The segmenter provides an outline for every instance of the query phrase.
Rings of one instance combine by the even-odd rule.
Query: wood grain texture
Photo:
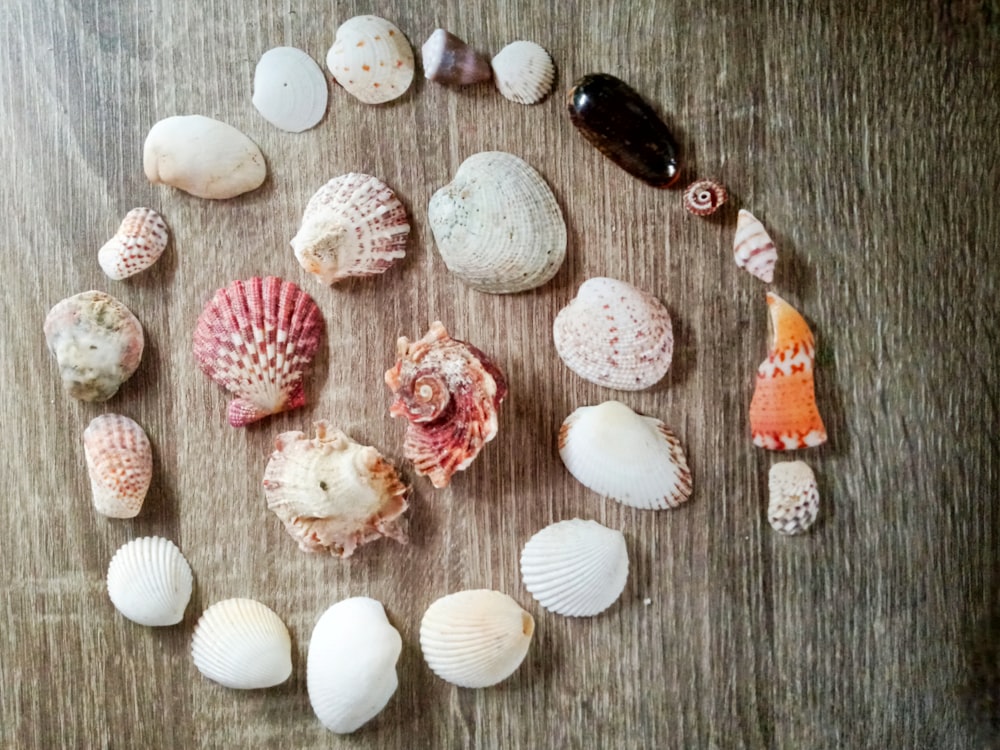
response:
[[[3,628],[0,672],[0,745],[5,747],[712,748],[996,747],[1000,739],[1000,528],[998,458],[997,246],[1000,241],[1000,12],[994,2],[886,3],[865,11],[836,2],[460,2],[318,3],[270,0],[107,2],[4,0],[0,5],[0,194],[3,468],[9,483],[0,503]],[[414,475],[409,547],[377,542],[347,561],[302,555],[264,505],[259,482],[276,434],[325,417],[401,462],[402,423],[388,419],[383,373],[392,363],[397,335],[418,336],[435,319],[497,358],[511,382],[497,440],[445,491]],[[372,9],[396,22],[416,48],[439,25],[492,53],[517,38],[546,46],[558,65],[557,91],[538,107],[515,106],[486,85],[456,92],[418,79],[403,99],[380,108],[361,105],[332,83],[330,111],[318,128],[297,136],[276,131],[249,103],[254,64],[270,46],[296,45],[322,61],[341,20]],[[766,351],[764,287],[731,262],[732,234],[741,205],[765,221],[781,252],[774,288],[804,312],[818,335],[817,387],[831,442],[805,455],[821,482],[821,520],[805,538],[778,538],[765,521],[767,469],[779,457],[751,447],[745,426],[754,370]],[[427,201],[466,157],[480,150],[508,150],[527,160],[548,179],[567,218],[568,260],[552,282],[530,293],[494,297],[471,291],[446,272],[426,222]],[[205,300],[228,281],[268,272],[298,281],[315,297],[327,322],[327,341],[309,384],[309,407],[238,431],[225,425],[226,394],[197,370],[190,353],[191,330]],[[611,397],[666,420],[684,441],[695,478],[694,499],[675,512],[641,513],[594,496],[567,475],[555,449],[556,428],[573,408]],[[582,281],[597,274],[623,278],[661,297],[675,319],[675,362],[665,381],[647,392],[617,395],[581,381],[559,362],[550,339],[551,321]],[[352,594],[381,599],[404,640],[399,690],[383,714],[349,740],[331,737],[312,716],[305,691],[305,656],[311,627],[327,605]],[[581,140],[563,112],[563,93],[576,77],[596,70],[622,76],[660,109],[680,137],[688,176],[720,177],[733,197],[710,221],[685,215],[678,191],[656,191],[627,176]],[[414,227],[407,258],[381,278],[322,289],[301,272],[288,246],[308,197],[328,178],[352,170],[376,174],[403,196]],[[419,620],[433,598],[469,586],[508,591],[537,618],[536,640],[519,672],[496,688],[474,692],[450,687],[429,673],[418,650]],[[594,620],[567,620],[539,609],[519,582],[518,554],[527,537],[551,521],[580,516],[624,530],[633,566],[621,602]],[[63,393],[40,329],[47,309],[66,296],[92,288],[111,292],[136,312],[148,336],[139,372],[108,405],[77,403]],[[243,130],[262,147],[271,171],[262,189],[218,204],[146,183],[141,167],[142,139],[157,119],[186,112],[215,116]],[[188,654],[193,623],[208,604],[232,596],[256,597],[281,614],[294,637],[294,678],[273,690],[240,694],[202,680]],[[181,626],[155,630],[127,623],[110,605],[102,582],[110,556],[126,540],[153,533],[176,540],[196,572],[196,593]],[[141,516],[124,522],[97,517],[91,507],[80,435],[90,419],[108,409],[144,425],[155,447],[155,482]],[[109,282],[96,264],[96,251],[137,204],[157,207],[172,228],[171,246],[153,271],[125,282]]]

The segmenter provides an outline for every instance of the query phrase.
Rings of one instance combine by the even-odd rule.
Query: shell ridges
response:
[[[140,625],[161,627],[173,625],[181,622],[192,592],[193,578],[190,566],[175,543],[160,537],[141,537],[126,543],[115,553],[108,567],[106,582],[109,597],[116,608],[123,616]]]
[[[347,20],[336,31],[335,40],[326,57],[326,63],[333,76],[344,89],[361,101],[368,104],[380,104],[402,96],[412,84],[415,67],[412,48],[400,29],[386,19],[371,15],[360,15]]]
[[[287,628],[275,612],[260,602],[244,598],[234,598],[217,602],[204,611],[195,627],[192,639],[191,654],[196,667],[207,678],[225,686],[236,689],[254,689],[272,687],[285,681],[291,676],[291,641]]]
[[[103,515],[114,518],[132,518],[139,514],[151,482],[153,465],[151,445],[142,427],[130,418],[115,414],[105,414],[93,419],[85,430],[83,436],[85,453],[95,509]]]
[[[168,242],[169,234],[165,221],[155,210],[145,207],[137,207],[127,213],[115,235],[98,250],[98,262],[105,274],[113,280],[121,280],[142,272],[152,266],[160,257],[164,251]]]
[[[801,461],[788,461],[774,464],[769,471],[769,492],[768,521],[773,528],[780,533],[789,535],[800,534],[808,530],[817,518],[819,507],[819,491],[813,471],[807,464]]]

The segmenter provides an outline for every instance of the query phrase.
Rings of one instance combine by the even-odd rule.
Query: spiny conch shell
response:
[[[258,188],[265,180],[267,173],[265,160],[258,146],[235,127],[211,118],[198,115],[168,117],[158,122],[151,128],[144,143],[143,164],[147,179],[154,184],[165,184],[179,189],[197,197],[209,199],[228,199]]]
[[[819,506],[819,498],[818,487],[812,469],[802,461],[777,462],[769,471],[769,495],[768,520],[772,527],[780,533],[790,535],[803,533],[809,529],[817,517]]]
[[[398,362],[385,373],[385,381],[397,398],[390,408],[391,417],[405,417],[409,422],[404,442],[404,454],[420,475],[428,476],[435,487],[442,488],[448,485],[453,474],[468,467],[486,444],[496,436],[498,428],[497,409],[507,393],[506,381],[498,367],[480,350],[464,342],[451,338],[441,322],[436,320],[422,339],[412,342],[404,336],[397,341]]]
[[[193,339],[193,352],[200,368],[213,380],[237,396],[228,407],[228,420],[233,427],[240,427],[272,414],[301,407],[305,402],[302,378],[320,343],[323,329],[322,315],[313,300],[296,285],[276,277],[254,278],[244,281],[234,281],[226,288],[217,290],[198,318]]]
[[[290,243],[300,265],[320,282],[328,285],[351,276],[370,276],[384,272],[398,259],[404,257],[410,227],[404,207],[389,187],[373,176],[357,173],[350,173],[332,179],[317,191],[308,202],[299,231]]]
[[[551,90],[555,76],[555,66],[548,52],[541,46],[533,42],[520,40],[510,43],[494,56],[491,62],[496,87],[504,97],[514,102],[528,105],[540,102]]]
[[[158,627],[174,625],[181,622],[192,592],[193,578],[190,566],[177,546],[169,540],[155,536],[135,539],[120,547],[110,562],[107,574],[107,588],[110,599],[118,611],[128,619],[141,625]]]
[[[408,506],[405,497],[408,487],[402,483],[395,469],[375,448],[358,444],[324,420],[315,423],[316,438],[310,439],[302,432],[285,432],[276,437],[276,448],[265,470],[263,484],[268,506],[283,522],[288,532],[305,552],[328,552],[345,558],[351,556],[357,546],[386,536],[406,544],[407,536],[397,521]]]
[[[617,390],[642,390],[655,384],[665,375],[672,361],[673,341],[671,318],[665,306],[653,296],[625,282],[605,277],[588,279],[581,285],[575,298],[557,314],[553,326],[553,338],[559,356],[572,371],[592,383]]]
[[[725,186],[712,180],[705,179],[694,182],[686,188],[683,197],[684,208],[689,212],[698,216],[707,216],[716,212],[727,200],[728,195]]]
[[[561,426],[558,439],[559,454],[570,473],[589,489],[635,508],[660,510],[677,507],[688,500],[692,491],[692,477],[680,441],[663,422],[652,417],[639,415],[620,402],[608,401],[599,405],[580,407],[568,416]]]
[[[378,104],[398,98],[404,94],[411,84],[415,67],[412,49],[400,29],[387,20],[376,16],[366,15],[354,17],[343,23],[337,30],[334,43],[327,54],[326,63],[333,76],[346,91],[366,104]]]
[[[254,689],[271,687],[287,681],[292,671],[290,635],[285,625],[277,614],[260,602],[244,598],[234,598],[218,602],[206,609],[196,624],[192,640],[192,658],[197,669],[207,678],[227,687],[238,689]]]
[[[734,259],[737,265],[766,283],[772,283],[774,270],[777,259],[777,251],[773,242],[760,221],[754,217],[752,213],[742,208],[738,213],[737,227],[734,239]]]
[[[497,591],[481,589],[461,591],[439,598],[425,611],[420,628],[420,642],[425,660],[432,671],[446,681],[461,687],[480,688],[492,686],[506,679],[520,666],[528,651],[534,630],[534,619],[509,596]]]
[[[594,521],[572,519],[551,524],[538,532],[526,543],[521,553],[520,566],[525,587],[546,610],[566,616],[585,617],[594,616],[604,611],[618,599],[625,587],[628,575],[629,561],[624,536],[620,531],[610,529]]]
[[[434,31],[421,48],[423,68],[427,79],[446,85],[466,85],[488,80],[493,76],[489,61],[482,55],[462,40],[444,29],[440,28]]]
[[[150,443],[142,427],[130,418],[115,414],[105,414],[92,420],[84,432],[84,446],[95,509],[103,515],[114,518],[133,518],[139,513],[152,478],[152,452]]]
[[[154,209],[143,207],[133,209],[127,213],[117,232],[98,252],[98,262],[105,274],[113,280],[120,280],[139,273],[153,265],[165,250],[168,240],[168,229],[163,219]]]
[[[812,334],[804,318],[790,305],[776,294],[768,293],[767,299],[770,315],[771,338],[769,357],[758,366],[755,387],[749,410],[749,420],[753,442],[756,446],[774,450],[790,450],[821,445],[827,441],[827,434],[816,405],[813,374],[814,342]]]
[[[540,174],[518,157],[504,152],[482,152],[469,157],[460,166],[453,181],[436,192],[429,203],[428,220],[441,256],[449,270],[475,289],[490,293],[514,293],[538,287],[556,275],[565,257],[567,238],[566,226],[553,194]]]
[[[138,367],[144,347],[144,337],[142,325],[125,305],[110,295],[97,291],[87,291],[62,300],[50,310],[45,320],[43,329],[49,349],[56,358],[64,387],[72,397],[86,401],[97,402],[109,400]]]
[[[281,130],[297,133],[310,129],[321,121],[326,111],[328,95],[327,79],[319,66],[305,51],[292,47],[277,47],[269,50],[262,55],[255,68],[252,103],[261,115],[269,122]]]
[[[309,644],[307,662],[307,688],[310,702],[317,717],[328,730],[340,734],[352,733],[381,712],[398,688],[396,666],[402,647],[401,634],[388,622],[382,603],[368,597],[354,597],[338,602],[325,611],[313,629]]]

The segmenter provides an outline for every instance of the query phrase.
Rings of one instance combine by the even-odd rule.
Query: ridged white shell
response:
[[[552,87],[555,76],[555,66],[548,52],[541,46],[533,42],[520,40],[513,42],[504,47],[491,61],[495,84],[502,95],[509,100],[523,104],[535,104],[544,99]]]
[[[333,76],[344,89],[364,103],[375,104],[386,102],[403,95],[412,83],[415,68],[413,52],[409,43],[398,27],[385,19],[371,15],[355,16],[344,23],[337,29],[334,43],[327,55],[326,63]]]
[[[305,51],[292,47],[275,47],[263,54],[257,64],[254,77],[252,102],[260,114],[275,127],[288,132],[301,132],[312,128],[322,120],[327,107],[328,89],[326,78],[318,64]]]
[[[396,665],[402,646],[400,634],[388,621],[382,603],[366,597],[355,597],[341,601],[327,609],[317,622],[312,632],[307,659],[307,686],[310,702],[317,717],[326,728],[338,734],[354,732],[384,708],[398,687]]]
[[[107,588],[110,599],[118,611],[131,621],[147,626],[169,626],[181,622],[192,592],[193,577],[190,566],[177,546],[169,540],[155,536],[134,539],[118,549],[109,565],[107,575]]]
[[[133,518],[140,512],[152,478],[153,461],[151,445],[146,434],[140,425],[130,418],[115,414],[106,414],[94,418],[85,430],[83,437],[85,455],[91,486],[94,508],[102,515],[113,518]]]
[[[113,280],[121,280],[146,270],[156,262],[165,250],[169,235],[165,220],[154,210],[147,207],[137,207],[127,213],[115,235],[98,250],[98,262],[105,274]]]
[[[230,688],[243,689],[267,688],[280,684],[290,677],[292,669],[290,636],[285,625],[275,612],[258,601],[242,598],[235,598],[217,602],[204,611],[195,628],[192,640],[192,657],[196,667],[207,678]]]
[[[461,591],[438,599],[427,609],[421,622],[420,641],[424,657],[429,667],[441,678],[460,687],[479,688],[491,686],[507,678],[519,667],[527,653],[534,630],[534,619],[510,597],[500,592],[482,589]]]
[[[803,533],[809,529],[817,518],[819,507],[819,493],[813,470],[803,461],[788,461],[774,464],[769,471],[769,495],[768,520],[772,527],[780,533],[791,535]]]
[[[548,611],[567,616],[584,617],[595,616],[608,608],[619,598],[627,582],[629,562],[625,539],[622,533],[590,520],[572,519],[552,524],[536,533],[525,545],[521,553],[520,564],[523,582],[534,598]]]
[[[482,152],[469,157],[460,166],[453,181],[439,190],[432,196],[428,209],[428,220],[441,256],[449,270],[475,289],[491,293],[514,293],[538,287],[556,275],[565,257],[567,234],[562,214],[550,189],[540,174],[520,158],[506,152]]]
[[[658,419],[637,414],[624,404],[616,401],[608,401],[599,405],[580,407],[566,418],[559,432],[559,453],[566,467],[575,478],[590,489],[632,507],[658,510],[676,507],[688,500],[692,490],[692,479],[683,450],[676,436]]]
[[[761,222],[749,210],[741,209],[738,213],[737,227],[734,239],[734,259],[737,265],[766,283],[772,283],[774,271],[777,260],[777,249]]]

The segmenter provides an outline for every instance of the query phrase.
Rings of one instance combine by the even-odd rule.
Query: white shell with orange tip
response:
[[[152,479],[152,451],[150,443],[142,427],[130,418],[115,414],[105,414],[93,419],[84,432],[83,440],[94,506],[100,514],[113,518],[134,518],[140,511]]]
[[[326,63],[333,76],[344,89],[364,103],[377,104],[390,101],[403,95],[412,83],[415,67],[412,48],[400,29],[386,19],[370,15],[355,16],[344,22],[337,30],[334,43],[327,54]]]
[[[118,611],[128,619],[141,625],[156,627],[169,626],[181,622],[192,592],[193,578],[190,566],[177,546],[169,540],[156,536],[133,539],[119,548],[109,564],[106,581],[109,597]]]
[[[217,602],[205,610],[195,627],[192,642],[192,657],[195,665],[205,677],[227,687],[238,689],[254,689],[272,687],[285,681],[290,677],[292,669],[290,636],[287,628],[275,612],[258,601],[242,598],[234,598]]]
[[[818,514],[819,504],[819,491],[813,471],[804,461],[788,461],[774,464],[769,471],[769,492],[768,521],[775,530],[783,534],[791,535],[804,533],[812,526]]]

